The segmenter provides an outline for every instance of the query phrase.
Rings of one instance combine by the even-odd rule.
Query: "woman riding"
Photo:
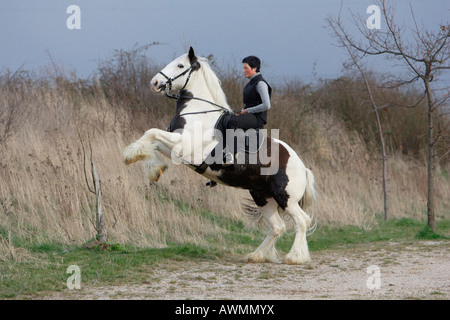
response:
[[[235,113],[228,123],[227,128],[232,130],[241,129],[246,130],[252,128],[262,128],[267,122],[267,113],[271,106],[270,101],[272,89],[270,86],[260,73],[261,62],[259,58],[255,56],[248,56],[242,60],[243,66],[243,71],[246,78],[250,80],[245,87],[243,91],[243,96],[244,108],[239,112]],[[229,151],[234,149],[234,141],[227,142],[227,152],[225,156],[225,165],[230,165],[234,163],[234,152]]]

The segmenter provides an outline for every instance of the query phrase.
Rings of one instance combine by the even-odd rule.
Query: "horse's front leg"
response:
[[[171,150],[182,141],[182,135],[179,133],[173,133],[154,128],[145,132],[145,134],[138,140],[129,145],[124,151],[123,155],[125,164],[129,165],[137,161],[146,159],[146,169],[150,181],[157,181],[162,173],[167,167],[167,165],[156,152],[158,150]]]

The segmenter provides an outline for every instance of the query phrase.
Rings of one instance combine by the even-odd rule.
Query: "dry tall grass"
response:
[[[0,146],[0,242],[2,250],[14,255],[10,240],[11,236],[38,242],[56,242],[80,244],[95,236],[95,199],[87,190],[83,170],[83,153],[78,134],[82,135],[85,145],[90,138],[93,155],[102,183],[105,224],[108,240],[142,246],[162,247],[170,243],[189,242],[203,244],[209,239],[224,243],[224,236],[228,231],[208,216],[208,211],[235,223],[245,220],[241,207],[242,202],[249,197],[249,192],[220,186],[212,189],[204,186],[206,179],[183,166],[172,164],[157,184],[148,184],[141,165],[125,166],[122,161],[122,149],[140,136],[144,130],[153,126],[166,127],[172,111],[153,113],[149,111],[136,123],[136,115],[118,101],[113,102],[97,87],[88,94],[74,83],[57,79],[53,82],[21,81],[20,86],[3,84],[0,89],[0,106],[5,109],[13,100],[16,113],[23,115],[20,125],[8,141]],[[352,224],[369,227],[375,220],[375,215],[382,213],[382,198],[379,163],[376,155],[369,153],[360,135],[348,131],[342,121],[332,112],[322,109],[300,112],[310,101],[298,92],[291,96],[287,93],[274,96],[270,126],[280,128],[280,138],[289,141],[315,174],[319,200],[312,210],[319,224]],[[390,190],[391,216],[425,219],[426,201],[426,167],[419,161],[397,155],[390,158]],[[450,186],[448,178],[441,173],[438,178],[438,212],[448,215],[450,204]],[[226,86],[227,94],[242,94],[231,90]],[[298,131],[288,129],[298,127]]]

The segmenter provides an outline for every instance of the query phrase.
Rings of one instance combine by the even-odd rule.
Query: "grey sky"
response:
[[[183,53],[191,44],[199,56],[213,54],[221,67],[230,66],[240,68],[242,58],[251,54],[259,56],[264,64],[262,70],[266,77],[278,81],[294,77],[304,81],[311,81],[314,63],[318,77],[330,78],[339,76],[346,56],[344,50],[333,46],[334,40],[325,26],[325,19],[328,14],[337,14],[340,6],[340,0],[293,1],[257,0],[224,0],[220,1],[194,0],[151,1],[147,0],[70,0],[0,0],[0,70],[7,68],[15,70],[21,66],[27,70],[36,70],[51,63],[48,52],[57,63],[63,65],[68,69],[76,69],[80,76],[89,76],[98,65],[98,60],[110,57],[115,49],[130,50],[136,42],[141,45],[157,41],[165,44],[148,49],[148,56],[158,63],[165,64]],[[448,21],[450,5],[449,0],[397,0],[397,15],[403,22],[411,18],[409,4],[411,3],[418,21],[422,21],[427,28],[436,28],[440,22]],[[348,9],[365,17],[369,17],[365,10],[374,0],[344,0],[344,17],[348,17]],[[69,30],[65,25],[69,16],[66,12],[67,6],[77,4],[81,9],[81,30]],[[372,68],[383,71],[384,64],[373,63]]]

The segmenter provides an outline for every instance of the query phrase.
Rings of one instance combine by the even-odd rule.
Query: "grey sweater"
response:
[[[248,113],[257,113],[269,110],[271,106],[269,92],[267,84],[263,81],[258,81],[256,89],[261,98],[262,102],[262,103],[256,106],[245,109],[248,110]],[[255,77],[260,74],[259,72],[249,78],[249,80],[253,79]]]

